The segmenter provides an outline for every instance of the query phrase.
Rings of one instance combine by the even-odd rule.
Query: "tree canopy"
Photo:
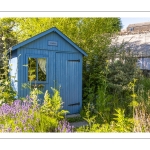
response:
[[[65,34],[77,44],[83,48],[85,48],[83,47],[89,43],[87,42],[95,36],[98,35],[105,33],[112,33],[118,31],[120,31],[121,27],[121,22],[119,18],[14,18],[15,24],[17,26],[16,31],[18,39],[19,42],[29,38],[52,27],[55,27],[62,31]]]

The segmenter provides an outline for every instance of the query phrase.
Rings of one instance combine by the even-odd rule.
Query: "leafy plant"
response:
[[[114,114],[115,116],[114,121],[111,121],[109,124],[107,123],[104,124],[94,123],[90,126],[83,126],[78,128],[77,131],[78,132],[133,132],[134,124],[134,120],[130,118],[125,118],[124,111],[125,110],[120,109],[116,109],[116,113]]]
[[[134,111],[135,107],[137,107],[139,103],[138,103],[136,99],[137,99],[137,94],[135,92],[135,84],[137,80],[138,79],[133,79],[133,82],[131,82],[128,84],[129,88],[130,90],[131,88],[132,94],[131,93],[132,100],[129,105],[130,106],[134,109],[132,109],[133,117],[134,119]]]
[[[62,103],[63,105],[62,98],[60,96],[59,91],[53,88],[52,89],[54,94],[51,98],[50,95],[47,90],[45,93],[44,98],[44,102],[41,108],[41,112],[51,117],[57,118],[59,121],[59,119],[63,119],[66,113],[68,113],[68,111],[62,109]]]
[[[116,113],[113,115],[117,116],[113,119],[117,122],[114,122],[115,130],[118,132],[132,132],[133,130],[133,126],[134,124],[133,119],[127,118],[125,118],[125,116],[124,111],[126,110],[116,109]]]
[[[9,62],[8,53],[7,47],[6,38],[5,36],[2,37],[3,45],[4,46],[3,49],[4,49],[3,52],[2,63],[2,67],[0,68],[2,71],[1,75],[0,76],[0,89],[1,93],[0,94],[0,104],[4,103],[11,102],[15,99],[16,93],[13,89],[11,85],[11,78],[13,77],[9,76],[9,73],[11,69]]]
[[[83,118],[81,117],[74,117],[72,118],[66,118],[66,119],[69,123],[74,122],[84,121],[83,120]]]
[[[118,51],[110,57],[111,62],[109,64],[109,69],[108,78],[107,83],[108,81],[108,88],[107,88],[109,93],[115,95],[116,98],[119,99],[119,104],[121,104],[117,107],[121,107],[123,108],[127,107],[127,106],[130,101],[130,96],[131,90],[130,90],[128,85],[133,79],[134,78],[139,80],[141,77],[141,72],[137,65],[137,58],[134,58],[130,52],[124,50],[124,46],[123,45],[121,50],[121,46],[117,49],[121,51],[118,52]],[[138,86],[138,84],[140,83],[136,82],[136,86]],[[136,88],[135,89],[136,91]]]
[[[89,102],[87,105],[87,108],[85,105],[84,109],[85,115],[84,113],[83,119],[88,122],[89,128],[91,128],[92,124],[96,123],[95,122],[96,115],[92,114],[91,111],[91,106]]]

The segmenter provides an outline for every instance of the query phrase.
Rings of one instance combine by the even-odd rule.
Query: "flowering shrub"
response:
[[[71,126],[68,121],[64,120],[60,121],[59,121],[58,127],[54,130],[57,132],[73,132],[74,126]]]
[[[31,100],[27,101],[29,100],[22,101],[20,100],[16,100],[10,105],[4,103],[0,108],[0,132],[50,132],[54,130],[52,129],[55,129],[57,125],[57,121],[55,118],[51,118],[45,115],[40,113],[39,109],[41,108],[37,106],[35,106],[32,102],[32,98]]]
[[[55,129],[58,127],[57,133],[58,132],[70,132],[72,131],[72,127],[66,122],[62,122],[61,121],[62,125],[60,128],[60,122],[58,126],[58,120],[59,121],[64,118],[64,114],[69,111],[62,110],[62,100],[60,96],[58,91],[54,89],[54,94],[51,98],[47,90],[45,93],[43,105],[41,107],[38,103],[38,94],[39,92],[37,88],[35,88],[30,92],[30,96],[27,96],[25,100],[21,101],[22,100],[16,100],[12,103],[8,104],[9,103],[3,103],[0,107],[0,132],[55,132]]]

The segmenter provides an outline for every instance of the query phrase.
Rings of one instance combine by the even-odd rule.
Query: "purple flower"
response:
[[[4,103],[4,105],[3,103],[1,107],[0,105],[0,119],[4,120],[4,124],[2,124],[1,123],[0,128],[1,132],[10,132],[12,131],[11,126],[11,125],[10,123],[10,128],[6,129],[5,129],[4,125],[5,125],[5,118],[7,123],[8,123],[7,120],[14,120],[14,123],[16,126],[14,130],[16,131],[14,132],[21,132],[25,130],[26,131],[29,126],[28,124],[27,126],[28,119],[33,120],[34,116],[34,111],[32,107],[32,103],[30,101],[26,100],[22,101],[20,100],[16,100],[11,104],[9,105]],[[32,131],[34,131],[34,127],[31,127]],[[32,114],[31,111],[28,110],[32,110]]]
[[[7,130],[7,132],[11,132],[12,129],[9,127]]]
[[[75,127],[71,126],[70,126],[69,122],[68,122],[65,120],[61,121],[60,121],[57,128],[54,130],[57,132],[73,132],[73,128]]]

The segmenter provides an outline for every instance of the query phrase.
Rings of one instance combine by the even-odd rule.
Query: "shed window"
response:
[[[28,58],[28,81],[46,81],[46,58]]]

